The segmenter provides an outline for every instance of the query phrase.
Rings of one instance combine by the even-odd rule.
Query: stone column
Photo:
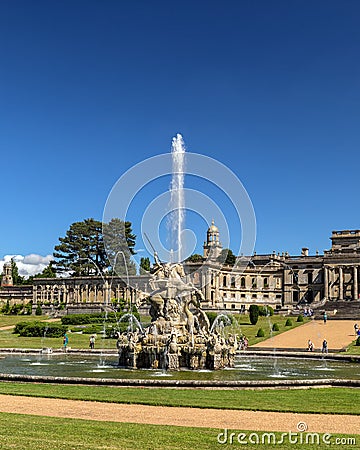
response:
[[[343,267],[341,266],[339,266],[339,299],[340,301],[343,300]]]
[[[325,265],[324,267],[324,296],[327,301],[329,297],[329,284],[328,269]]]
[[[353,276],[354,290],[353,289],[354,295],[354,300],[357,301],[359,300],[358,289],[358,266],[354,266],[353,268],[354,272]]]

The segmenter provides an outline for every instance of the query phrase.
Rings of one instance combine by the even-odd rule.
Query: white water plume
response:
[[[173,262],[178,262],[182,261],[182,250],[185,246],[183,245],[181,237],[184,226],[185,218],[184,184],[185,164],[185,146],[181,134],[177,134],[172,141],[172,179],[170,187],[170,211],[168,224],[168,228],[170,236],[170,242],[172,253]]]

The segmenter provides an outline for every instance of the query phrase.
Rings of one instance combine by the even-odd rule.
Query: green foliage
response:
[[[104,325],[96,324],[91,324],[82,329],[82,333],[85,334],[98,334],[102,332],[104,327],[102,326]]]
[[[236,257],[230,249],[223,249],[217,259],[220,263],[227,265],[234,266],[236,262]]]
[[[35,321],[33,322],[20,322],[16,325],[13,333],[18,335],[22,337],[51,337],[55,338],[63,336],[67,330],[67,326],[64,326],[56,323],[52,323],[40,322]]]
[[[95,324],[112,323],[116,323],[126,312],[119,313],[109,312],[106,316],[104,312],[101,313],[85,314],[70,314],[65,316],[61,318],[62,325],[74,325]],[[133,315],[140,321],[140,316],[135,307],[133,307]]]
[[[20,276],[19,274],[17,265],[13,257],[11,260],[12,277],[14,286],[15,285],[20,285],[24,284],[24,277]]]
[[[355,343],[356,346],[360,346],[360,335],[356,340],[356,345]]]
[[[286,328],[288,326],[292,326],[293,325],[293,321],[289,318],[288,317],[285,324]]]
[[[147,257],[142,257],[140,260],[140,274],[145,274],[150,272],[151,265],[150,263],[150,259]]]
[[[112,271],[121,276],[136,275],[136,268],[135,263],[131,260],[131,256],[135,254],[135,249],[134,251],[136,236],[132,232],[131,222],[125,221],[125,222],[117,218],[113,218],[108,223],[104,223],[102,229],[104,243],[111,267],[112,267]]]
[[[297,322],[304,322],[304,317],[300,314],[297,318]]]
[[[11,300],[7,299],[5,305],[3,305],[2,309],[1,307],[1,312],[4,314],[9,314],[10,312],[11,307],[10,306],[10,301]]]
[[[203,260],[203,256],[199,254],[195,254],[191,255],[188,259],[187,257],[186,262],[192,262],[196,263],[197,262],[202,262]]]
[[[65,236],[59,238],[60,244],[54,247],[54,256],[57,260],[55,263],[55,269],[59,272],[71,272],[72,275],[81,276],[97,275],[97,268],[102,273],[108,268],[109,263],[104,246],[102,232],[102,223],[92,218],[86,219],[82,222],[76,222],[71,225]]]
[[[265,333],[263,329],[261,328],[259,328],[256,336],[259,337],[265,337]]]
[[[274,314],[274,309],[270,306],[259,306],[259,315],[262,316],[266,317],[269,316],[273,316]]]
[[[257,305],[250,305],[249,310],[249,314],[250,322],[253,326],[254,325],[257,323],[259,315],[259,306]]]
[[[214,321],[218,314],[215,312],[210,311],[206,311],[206,314],[209,320],[210,324],[211,325],[212,325]]]
[[[278,323],[274,323],[272,327],[272,330],[275,331],[280,331],[280,327],[279,327]]]
[[[36,310],[35,311],[35,315],[40,316],[42,315],[42,308],[40,304],[37,304]]]

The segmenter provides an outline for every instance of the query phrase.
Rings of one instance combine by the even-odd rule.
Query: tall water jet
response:
[[[181,134],[177,134],[172,141],[172,179],[170,187],[170,212],[168,226],[170,234],[170,241],[172,252],[173,262],[181,262],[183,258],[182,251],[183,247],[181,237],[184,226],[185,216],[184,191],[185,152],[185,146]]]

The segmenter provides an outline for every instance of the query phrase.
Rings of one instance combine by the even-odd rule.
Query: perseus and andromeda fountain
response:
[[[186,280],[181,254],[183,246],[181,241],[185,212],[183,187],[184,183],[184,170],[185,152],[182,138],[179,134],[173,139],[172,150],[172,180],[170,188],[171,199],[170,212],[171,245],[178,250],[172,253],[172,262],[162,262],[154,251],[154,263],[150,272],[149,284],[151,291],[147,298],[150,305],[151,324],[144,329],[139,327],[125,332],[120,335],[117,342],[117,346],[119,354],[119,365],[128,368],[147,368],[173,370],[178,370],[182,368],[195,369],[220,369],[233,366],[237,346],[236,337],[231,335],[226,338],[221,327],[210,327],[209,319],[201,307],[201,303],[204,299],[201,291],[190,282]]]

